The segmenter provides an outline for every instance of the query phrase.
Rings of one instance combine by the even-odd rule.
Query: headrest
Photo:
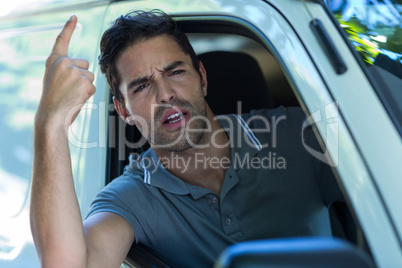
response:
[[[217,115],[232,113],[237,113],[237,102],[241,100],[241,113],[249,112],[252,109],[273,108],[273,102],[268,90],[263,74],[256,60],[251,56],[245,53],[217,51],[215,52],[209,52],[198,56],[199,60],[202,61],[207,73],[208,86],[206,99],[213,112]]]

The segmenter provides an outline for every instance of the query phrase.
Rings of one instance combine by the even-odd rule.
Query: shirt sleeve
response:
[[[142,185],[134,178],[123,174],[123,175],[115,179],[110,183],[100,192],[97,195],[92,203],[86,218],[87,218],[100,212],[110,212],[119,215],[128,221],[134,230],[136,243],[145,240],[145,234],[142,225],[141,212],[138,195],[134,194],[142,189],[138,189]]]

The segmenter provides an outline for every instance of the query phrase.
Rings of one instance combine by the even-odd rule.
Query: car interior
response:
[[[203,63],[207,72],[208,82],[208,92],[206,99],[212,110],[216,114],[238,113],[241,106],[241,114],[253,109],[270,108],[281,106],[300,106],[299,101],[292,89],[291,84],[274,53],[266,46],[261,37],[251,27],[247,28],[242,24],[225,21],[213,20],[208,21],[204,20],[200,21],[195,18],[177,18],[178,23],[187,34],[199,58]],[[107,176],[108,182],[122,174],[124,167],[128,164],[129,154],[142,152],[149,147],[136,128],[128,125],[120,119],[115,111],[110,111],[108,157]],[[339,203],[332,206],[330,210],[333,235],[347,241],[370,256],[370,252],[363,234],[353,213],[346,203]],[[150,249],[142,245],[133,245],[127,257],[127,264],[137,267],[172,267],[168,262]],[[112,104],[112,96],[109,100]]]

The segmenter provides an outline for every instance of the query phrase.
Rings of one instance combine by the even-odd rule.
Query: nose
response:
[[[176,93],[175,92],[166,81],[165,82],[163,78],[158,80],[157,82],[157,86],[156,99],[157,103],[164,104],[170,103],[176,97]]]

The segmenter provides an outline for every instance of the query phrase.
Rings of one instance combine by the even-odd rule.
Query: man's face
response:
[[[200,66],[201,78],[199,74],[194,68],[190,57],[183,52],[175,41],[166,35],[161,35],[144,41],[127,48],[117,60],[116,65],[121,78],[120,90],[125,99],[125,106],[115,103],[119,114],[128,121],[133,120],[142,134],[151,144],[155,148],[179,152],[190,148],[201,140],[204,131],[188,131],[194,129],[202,130],[206,128],[206,104],[204,98],[207,86],[205,70]]]

